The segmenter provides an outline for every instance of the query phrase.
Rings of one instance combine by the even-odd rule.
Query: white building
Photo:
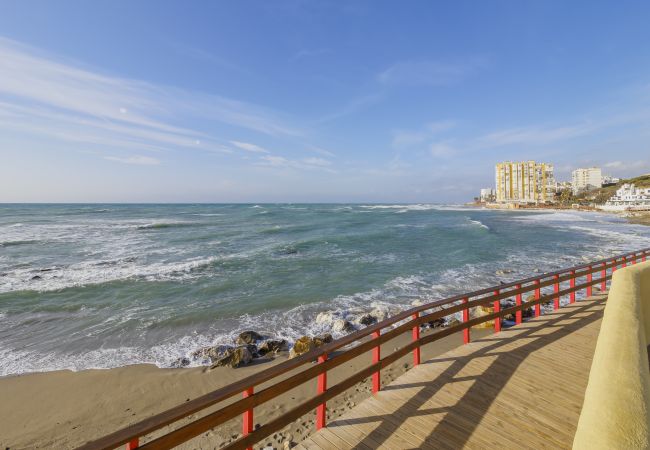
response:
[[[602,176],[601,169],[596,167],[592,167],[590,168],[581,168],[577,169],[572,172],[572,182],[573,194],[577,195],[583,192],[595,189],[602,187]]]
[[[602,186],[608,186],[617,184],[620,182],[620,178],[606,175],[602,175]]]
[[[613,211],[650,210],[650,188],[636,188],[634,184],[628,184],[626,183],[616,191],[616,195],[612,196],[604,205],[600,207],[602,210]]]
[[[495,189],[489,188],[484,188],[480,190],[480,202],[484,203],[493,202],[496,200],[496,193]]]

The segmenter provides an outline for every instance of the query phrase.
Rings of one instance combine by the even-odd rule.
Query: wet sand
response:
[[[235,369],[221,367],[211,370],[205,368],[161,369],[151,365],[136,365],[106,370],[62,371],[29,374],[0,378],[0,448],[72,448],[141,420],[286,360],[286,353],[272,360],[263,358],[246,367]],[[316,380],[312,380],[255,409],[254,424],[263,424],[312,397],[316,391]],[[284,449],[287,442],[298,443],[314,430],[315,413],[309,413],[263,441],[257,447],[272,446],[277,449]],[[218,448],[238,438],[241,431],[241,419],[237,418],[195,438],[179,448]],[[370,380],[365,380],[328,403],[328,416],[331,421],[370,394]],[[369,353],[327,372],[330,387],[372,363]],[[422,347],[422,361],[463,344],[461,332]],[[410,353],[382,372],[382,382],[387,383],[405,372],[414,363]],[[382,345],[382,354],[387,355],[409,342],[410,332]],[[197,414],[161,430],[168,431],[201,416]],[[473,328],[472,333],[476,338],[489,334],[491,330]],[[162,433],[158,432],[140,441],[145,442]],[[208,410],[213,411],[224,403]],[[423,330],[423,335],[431,331]]]

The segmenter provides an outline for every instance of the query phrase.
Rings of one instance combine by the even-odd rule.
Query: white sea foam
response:
[[[205,258],[195,258],[179,261],[157,262],[146,264],[128,260],[96,260],[84,261],[64,267],[52,267],[46,269],[18,268],[5,272],[0,281],[0,293],[5,292],[30,290],[40,292],[54,291],[74,287],[131,279],[142,279],[148,281],[179,280],[188,279],[193,277],[192,271],[210,264],[217,260],[216,256]]]
[[[491,229],[486,225],[481,222],[482,221],[477,220],[469,219],[469,222],[473,224],[477,225],[485,229]]]

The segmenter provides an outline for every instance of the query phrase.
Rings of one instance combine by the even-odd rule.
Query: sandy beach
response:
[[[34,448],[72,448],[160,412],[281,362],[288,358],[285,354],[272,359],[260,359],[248,366],[235,369],[224,367],[209,370],[205,368],[163,369],[150,365],[135,365],[107,370],[61,371],[29,374],[0,378],[0,446],[9,449]],[[264,423],[309,398],[315,393],[316,384],[314,380],[304,384],[255,410],[255,423]],[[241,431],[241,419],[236,419],[189,442],[181,448],[218,448],[236,439]],[[314,430],[314,416],[312,412],[259,444],[283,449],[286,441],[297,443]],[[366,380],[328,403],[328,416],[331,420],[370,395],[370,381]],[[370,364],[370,353],[336,368],[328,374],[328,383],[332,385]],[[445,352],[462,344],[462,334],[456,333],[422,348],[422,361]],[[382,383],[388,383],[412,367],[412,355],[407,355],[382,373]],[[382,346],[382,353],[386,355],[409,342],[410,335],[406,333]],[[484,329],[471,330],[476,338],[492,332]]]

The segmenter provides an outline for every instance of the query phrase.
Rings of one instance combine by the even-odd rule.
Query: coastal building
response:
[[[611,186],[618,184],[620,182],[620,178],[606,175],[602,175],[602,187]]]
[[[516,162],[505,161],[507,162],[497,163],[495,167],[496,199],[497,203],[520,204],[541,204],[554,202],[557,185],[554,176],[553,165],[545,163],[538,163],[534,161]]]
[[[569,181],[562,181],[564,182],[559,182],[557,183],[556,192],[560,193],[567,190],[572,191],[572,183]]]
[[[629,184],[625,183],[616,192],[600,209],[608,211],[629,211],[650,210],[650,188],[638,188],[633,184]]]
[[[495,189],[489,188],[484,188],[480,190],[480,195],[479,199],[481,203],[485,203],[494,202],[496,198],[496,193]]]
[[[602,176],[601,169],[597,167],[593,167],[589,168],[581,168],[577,169],[572,172],[572,180],[573,194],[577,195],[584,192],[602,187]]]

